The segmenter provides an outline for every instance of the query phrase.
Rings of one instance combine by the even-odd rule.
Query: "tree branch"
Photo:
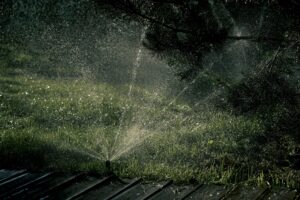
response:
[[[248,36],[228,36],[227,39],[234,40],[250,40],[258,42],[261,41],[280,42],[296,42],[299,40],[295,39],[280,38],[276,38],[267,36],[254,36],[250,35]]]
[[[175,32],[181,32],[189,34],[196,34],[192,31],[184,29],[180,29],[167,24],[160,21],[156,19],[143,14],[137,10],[135,9],[131,6],[129,6],[119,1],[118,2],[122,5],[121,7],[116,5],[115,3],[111,2],[110,4],[116,8],[120,10],[127,12],[125,13],[136,15],[136,16],[148,21],[166,28],[171,30]]]
[[[123,2],[125,1],[120,0],[116,0],[114,1],[109,1],[109,4],[113,6],[115,8],[123,11],[127,13],[127,14],[131,14],[149,22],[159,25],[163,27],[171,30],[175,32],[180,32],[192,35],[196,35],[200,34],[195,31],[184,29],[177,28],[175,27],[160,21],[152,17],[146,15],[140,12],[136,9],[135,9],[133,4],[129,1]],[[269,42],[278,42],[276,43],[284,42],[289,43],[299,41],[296,39],[278,38],[267,36],[255,36],[251,35],[245,36],[232,36],[228,35],[230,36],[225,37],[225,39],[232,40],[248,40],[256,42],[266,41]],[[151,0],[151,1],[155,2],[159,2],[162,0]],[[126,4],[126,2],[131,4],[130,5]],[[169,4],[172,1],[168,1]]]

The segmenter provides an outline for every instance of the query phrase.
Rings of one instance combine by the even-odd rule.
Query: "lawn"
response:
[[[31,56],[21,53],[13,55],[14,62],[8,62],[3,58],[0,63],[0,168],[26,168],[32,170],[78,171],[94,171],[100,173],[106,173],[105,160],[111,160],[113,172],[123,177],[144,177],[150,179],[172,179],[179,183],[200,182],[230,183],[243,181],[248,184],[266,185],[271,184],[292,187],[299,186],[299,173],[288,166],[282,168],[276,164],[276,155],[279,151],[283,151],[287,154],[292,153],[297,146],[292,139],[287,136],[280,147],[270,143],[265,143],[264,127],[260,120],[253,117],[241,116],[235,116],[229,112],[217,109],[207,103],[193,105],[179,98],[176,102],[170,104],[175,97],[162,93],[150,91],[142,86],[134,85],[132,92],[128,94],[130,84],[110,84],[88,79],[74,69],[59,67],[32,69],[27,65],[35,59]],[[58,72],[63,76],[48,76]]]

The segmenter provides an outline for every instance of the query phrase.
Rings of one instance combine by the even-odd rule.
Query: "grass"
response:
[[[172,99],[164,94],[153,93],[135,85],[132,95],[127,97],[128,85],[114,86],[96,81],[91,81],[79,76],[53,77],[46,76],[35,71],[28,71],[28,67],[22,68],[22,64],[26,65],[33,58],[23,53],[16,56],[17,66],[1,60],[0,72],[0,167],[11,168],[26,168],[34,170],[87,171],[96,171],[103,174],[106,170],[104,164],[106,159],[111,159],[114,173],[124,177],[130,177],[139,176],[151,179],[172,179],[177,182],[185,183],[190,182],[207,182],[230,183],[243,181],[248,184],[264,185],[268,183],[293,187],[299,187],[299,172],[288,167],[279,167],[274,160],[279,147],[274,144],[262,144],[264,133],[264,126],[258,119],[247,117],[235,116],[227,112],[217,110],[207,105],[192,106],[182,101],[169,105]],[[286,138],[286,154],[292,153],[297,146],[291,138]]]

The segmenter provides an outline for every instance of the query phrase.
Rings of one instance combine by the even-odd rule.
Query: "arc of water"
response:
[[[268,6],[264,5],[261,12],[260,17],[259,23],[258,26],[258,35],[261,35],[261,31],[264,23],[265,17],[265,13],[267,9],[267,7]]]
[[[114,144],[112,146],[112,151],[110,157],[110,159],[116,159],[121,156],[124,152],[126,152],[130,151],[133,147],[127,147],[116,152],[113,152],[114,149],[116,145],[116,143],[121,132],[121,130],[123,126],[125,114],[125,110],[122,114],[121,120],[118,132],[117,133],[114,140]],[[132,73],[132,78],[131,82],[127,96],[130,97],[132,93],[137,74],[137,71],[140,66],[141,62],[142,52],[142,47],[140,47],[137,53],[137,57],[134,66]],[[179,97],[183,95],[193,84],[195,84],[198,79],[202,74],[203,73],[200,73],[191,81],[170,101],[170,103],[165,106],[162,111],[163,113],[172,105],[177,101]],[[136,146],[141,144],[144,141],[150,137],[154,135],[155,134],[149,134],[141,140],[139,142]],[[141,37],[141,41],[143,40],[145,36],[145,32],[143,32]],[[189,119],[189,117],[185,117],[183,121],[184,122]],[[167,126],[168,124],[166,123],[162,126]]]
[[[127,153],[132,150],[132,149],[137,147],[143,144],[144,141],[149,138],[153,136],[154,135],[155,135],[154,133],[150,133],[148,134],[141,139],[133,146],[128,146],[115,153],[111,158],[110,160],[112,161],[117,159],[122,155],[125,153]]]
[[[244,45],[243,44],[242,42],[241,44],[241,48],[243,57],[244,65],[247,65],[247,59]]]
[[[132,73],[132,79],[129,89],[127,96],[130,97],[135,83],[137,75],[137,71],[141,64],[141,60],[143,51],[142,52],[142,47],[141,45],[138,51],[136,59],[134,65]],[[145,38],[144,37],[142,34],[141,41]]]
[[[136,59],[133,66],[132,73],[131,81],[127,95],[128,98],[130,98],[133,90],[137,75],[137,71],[140,67],[141,65],[141,61],[143,53],[143,48],[142,43],[146,36],[146,34],[147,26],[143,28],[140,40],[139,48],[137,54]],[[122,113],[118,130],[115,136],[113,144],[111,148],[110,155],[107,157],[111,158],[113,156],[115,147],[124,124],[124,123],[126,111],[125,109]]]
[[[183,95],[193,84],[195,84],[198,79],[202,74],[203,73],[200,73],[191,81],[164,107],[162,111],[163,113],[172,105],[177,101],[179,97]],[[142,53],[142,49],[140,48],[137,54],[137,57],[134,69],[133,70],[132,83],[130,86],[128,94],[129,98],[131,95],[132,91],[136,77],[137,73],[137,70],[140,64],[140,57]],[[112,160],[118,159],[120,156],[132,150],[134,148],[131,146],[127,146],[123,148],[122,148],[115,152],[114,153],[111,157]],[[147,139],[156,134],[154,133],[150,133],[146,135],[135,144],[134,147],[136,147],[140,145]],[[241,45],[242,55],[244,59],[243,59],[245,63],[247,62],[246,53],[244,49],[244,45],[242,43]],[[116,136],[114,145],[114,147],[117,140],[121,130],[121,125],[119,131]],[[180,122],[182,123],[190,119],[188,115]],[[235,34],[240,35],[238,34],[242,34],[242,33],[239,29],[235,29]],[[162,127],[170,125],[167,123],[163,123]],[[197,130],[196,129],[195,127],[192,131],[193,131]],[[239,28],[236,26],[235,24],[235,28]],[[200,102],[206,101],[206,99],[202,101]],[[200,103],[198,101],[197,105]]]
[[[124,154],[129,152],[130,151],[134,148],[140,146],[146,140],[157,134],[154,132],[150,133],[148,133],[144,135],[140,138],[134,146],[127,146],[118,150],[111,155],[110,160],[115,160],[119,158]],[[201,73],[199,73],[196,77],[175,96],[174,99],[172,99],[168,105],[163,108],[162,112],[165,112],[168,107],[169,107],[176,102],[177,99],[192,85],[196,82],[199,77],[200,77]],[[189,119],[189,117],[188,116],[184,118],[182,123]],[[128,93],[129,95],[130,96],[132,88],[133,87],[131,87]],[[168,123],[164,123],[163,126],[164,127],[169,125]],[[118,133],[119,134],[120,134],[121,128]],[[115,141],[116,143],[116,140]]]
[[[200,73],[189,83],[188,84],[188,85],[183,88],[170,102],[168,105],[163,108],[162,112],[165,112],[166,110],[167,109],[176,102],[181,95],[185,92],[196,82],[199,77],[200,77],[201,73]]]

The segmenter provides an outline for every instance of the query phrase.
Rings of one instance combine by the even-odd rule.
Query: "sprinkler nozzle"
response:
[[[111,164],[110,160],[107,160],[105,163],[106,168],[109,173],[111,170]]]

